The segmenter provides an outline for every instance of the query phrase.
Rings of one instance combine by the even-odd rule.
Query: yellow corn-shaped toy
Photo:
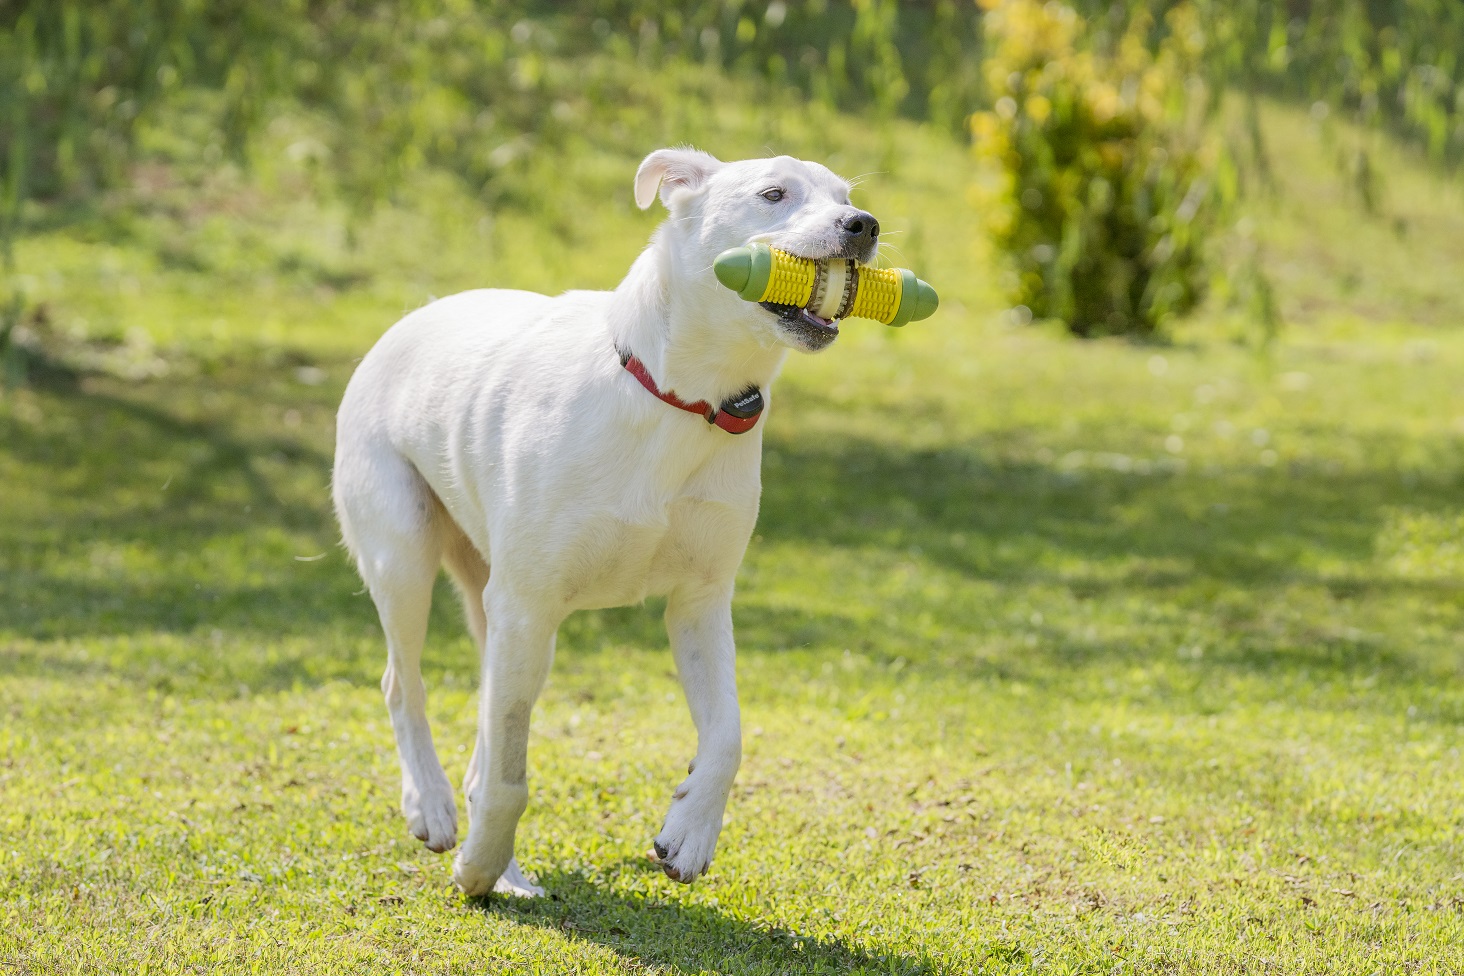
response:
[[[802,307],[827,320],[855,317],[872,319],[895,327],[929,316],[935,312],[940,302],[934,289],[907,269],[879,269],[842,259],[812,260],[759,243],[726,250],[713,262],[717,280],[746,300]]]

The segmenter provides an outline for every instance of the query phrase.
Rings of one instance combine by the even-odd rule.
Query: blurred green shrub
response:
[[[1136,11],[1106,52],[1082,47],[1087,25],[1069,6],[1035,0],[1007,0],[988,4],[986,76],[994,108],[971,116],[976,153],[986,171],[978,193],[991,239],[1012,265],[1008,290],[1014,305],[1026,307],[1034,318],[1060,319],[1078,336],[1154,334],[1169,317],[1187,312],[1200,300],[1208,282],[1206,246],[1234,184],[1222,190],[1211,176],[1222,161],[1203,131],[1211,97],[1198,72],[1204,41],[1191,7],[1173,7],[1168,16],[1168,33],[1152,54],[1148,39],[1154,24],[1143,10]]]

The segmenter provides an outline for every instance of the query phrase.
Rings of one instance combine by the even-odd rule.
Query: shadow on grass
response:
[[[1073,469],[1003,460],[999,444],[972,442],[937,451],[907,451],[879,443],[846,437],[816,441],[769,441],[759,531],[767,539],[800,539],[847,547],[876,547],[908,552],[963,574],[997,582],[1048,582],[1068,586],[1080,597],[1120,589],[1166,588],[1206,579],[1249,587],[1313,580],[1345,596],[1392,590],[1461,591],[1464,580],[1403,580],[1374,573],[1338,577],[1320,576],[1309,564],[1330,560],[1367,568],[1388,509],[1396,507],[1437,514],[1458,512],[1460,483],[1408,483],[1389,467],[1329,472],[1319,464],[1272,471],[1257,467],[1227,467],[1205,472],[1143,474],[1091,467]]]
[[[6,632],[29,641],[170,633],[198,641],[169,652],[146,646],[78,666],[150,683],[170,667],[261,690],[342,678],[374,682],[380,661],[322,664],[311,646],[231,649],[228,666],[209,661],[208,637],[216,630],[255,646],[291,636],[375,636],[375,614],[339,549],[328,497],[330,419],[350,366],[339,362],[301,383],[292,365],[240,362],[211,374],[132,383],[102,377],[64,378],[38,388],[39,420],[0,410],[0,462],[33,492],[23,511],[0,509],[0,576]],[[1405,580],[1379,570],[1372,550],[1390,508],[1442,513],[1457,510],[1457,484],[1406,484],[1386,466],[1334,473],[1306,466],[1275,472],[1236,468],[1150,475],[1009,461],[999,438],[919,452],[848,436],[817,440],[769,439],[759,531],[765,543],[795,542],[854,550],[883,566],[908,561],[992,585],[989,604],[976,607],[956,598],[921,606],[965,642],[1002,635],[993,613],[1031,587],[1064,588],[1073,599],[1181,601],[1239,633],[1289,586],[1314,584],[1338,601],[1397,596],[1443,604],[1464,598],[1459,579]],[[910,653],[907,622],[860,612],[808,614],[743,599],[734,610],[745,653],[808,645]],[[1259,631],[1239,652],[1205,667],[1418,677],[1418,664],[1395,635],[1360,644],[1325,633],[1283,636]],[[1034,649],[957,663],[958,673],[1039,679],[1079,667],[1136,664],[1153,648],[1093,640],[1050,626]],[[566,644],[664,647],[655,615],[635,609],[579,615],[565,625]],[[463,640],[457,608],[443,587],[433,607],[434,646]],[[14,674],[66,666],[37,650],[0,647]],[[110,547],[142,551],[144,568],[95,569],[97,553]],[[306,538],[319,562],[296,562],[280,534]],[[1320,574],[1317,564],[1348,566],[1349,575]],[[211,576],[206,550],[230,571]],[[451,667],[470,668],[466,652]]]
[[[551,897],[529,900],[492,896],[470,902],[479,911],[526,924],[552,929],[606,946],[633,964],[670,966],[690,972],[710,971],[743,974],[895,974],[899,976],[924,976],[938,971],[929,961],[908,955],[871,953],[838,940],[821,939],[780,928],[756,924],[709,907],[611,892],[576,873],[550,873],[540,877]],[[644,870],[642,863],[626,864],[620,870]]]

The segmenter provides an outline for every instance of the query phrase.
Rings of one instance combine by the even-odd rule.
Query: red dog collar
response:
[[[664,402],[684,411],[700,415],[710,423],[729,433],[740,434],[752,429],[756,424],[763,409],[763,400],[760,390],[754,387],[743,393],[727,399],[718,407],[714,407],[707,401],[686,402],[673,393],[660,390],[644,363],[633,355],[621,354],[622,364],[648,391]]]

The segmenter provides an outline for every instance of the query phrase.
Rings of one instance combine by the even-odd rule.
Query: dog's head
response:
[[[798,256],[813,259],[844,258],[872,264],[879,246],[879,224],[873,216],[850,203],[851,184],[822,165],[785,156],[725,163],[694,149],[661,149],[647,156],[634,178],[637,205],[646,210],[658,196],[672,215],[662,232],[673,246],[669,271],[697,290],[702,300],[725,310],[728,327],[744,326],[763,339],[811,353],[825,348],[838,336],[838,324],[794,306],[746,303],[716,282],[712,268],[714,259],[724,250],[754,242],[765,243]]]

